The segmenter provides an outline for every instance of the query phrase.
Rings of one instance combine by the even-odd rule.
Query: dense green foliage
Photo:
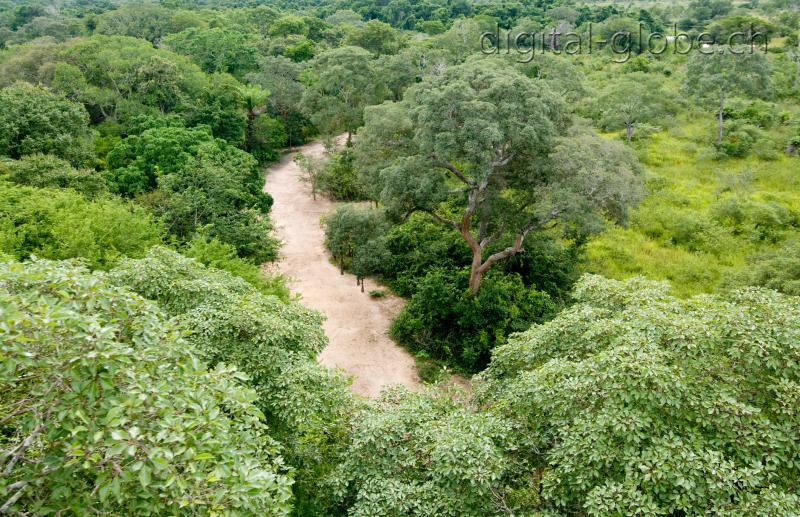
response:
[[[3,327],[0,407],[4,416],[2,446],[12,453],[3,459],[4,474],[0,489],[7,510],[33,512],[38,515],[66,512],[81,514],[91,507],[97,511],[144,515],[160,515],[186,511],[210,513],[288,514],[291,482],[286,476],[275,442],[270,439],[260,411],[253,404],[256,394],[237,385],[242,373],[226,365],[208,371],[176,328],[156,306],[123,289],[113,287],[104,276],[89,274],[85,269],[62,262],[36,261],[28,264],[4,263],[0,267],[0,313],[3,317]]]
[[[315,492],[315,485],[334,465],[333,457],[342,445],[352,401],[343,376],[316,363],[316,356],[328,342],[322,331],[320,316],[295,302],[286,303],[273,296],[265,296],[245,281],[222,271],[206,268],[169,250],[155,248],[143,259],[125,261],[112,272],[115,281],[158,303],[173,317],[179,328],[189,332],[187,341],[211,367],[221,363],[235,366],[247,375],[246,384],[255,390],[257,397],[254,402],[265,415],[275,437],[287,447],[282,452],[290,465],[297,470],[295,492],[301,503],[317,509],[324,507],[328,494]]]
[[[146,210],[117,199],[107,198],[88,200],[74,191],[15,186],[0,181],[0,251],[18,259],[24,259],[34,256],[55,259],[82,258],[93,268],[106,269],[122,256],[141,256],[149,247],[160,242],[163,234],[163,229]]]
[[[800,515],[800,303],[800,18],[797,0],[602,3],[453,0],[172,0],[164,2],[0,0],[0,514],[395,516]],[[268,264],[279,254],[261,167],[289,148],[319,137],[325,142],[326,156],[295,155],[313,195],[346,202],[320,219],[336,266],[356,276],[352,292],[380,310],[400,305],[381,288],[365,294],[364,279],[372,275],[406,300],[390,334],[416,356],[425,385],[417,392],[395,387],[368,401],[349,392],[347,376],[316,361],[327,343],[321,314],[306,308]],[[647,52],[652,33],[673,34],[674,27],[696,41],[692,51]],[[752,53],[734,54],[726,39],[752,29],[761,33]],[[580,35],[582,50],[573,55],[553,31]],[[622,29],[617,48],[631,42],[630,54],[614,52],[609,41]],[[514,40],[525,31],[536,31],[536,41]],[[709,47],[698,44],[702,33],[716,41]]]
[[[406,308],[394,322],[392,328],[392,336],[413,350],[423,350],[428,356],[453,362],[457,366],[470,372],[478,371],[487,365],[492,348],[503,343],[509,333],[525,330],[533,323],[540,323],[553,314],[555,307],[548,294],[526,286],[518,275],[488,274],[477,296],[469,293],[469,272],[467,268],[451,270],[432,269],[417,283],[415,291]]]
[[[72,189],[88,198],[98,197],[107,192],[107,185],[102,175],[91,169],[76,169],[64,160],[52,155],[33,154],[22,157],[19,161],[10,162],[3,168],[7,169],[7,179],[15,183],[42,188],[51,188]]]
[[[798,378],[798,305],[795,299],[767,291],[747,290],[718,297],[702,296],[680,302],[667,294],[668,286],[639,279],[620,283],[589,275],[576,286],[576,304],[552,321],[515,336],[509,344],[496,350],[479,396],[513,424],[520,438],[514,456],[519,465],[541,473],[539,489],[543,501],[568,512],[582,510],[593,515],[619,514],[635,507],[643,515],[683,513],[748,514],[791,514],[800,510],[792,479],[797,479]]]
[[[0,90],[0,154],[18,158],[23,155],[38,153],[47,153],[58,154],[76,164],[84,163],[91,158],[90,143],[91,136],[88,130],[88,114],[81,105],[62,98],[46,90],[22,83]]]

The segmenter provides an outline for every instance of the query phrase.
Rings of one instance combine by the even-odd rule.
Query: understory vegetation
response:
[[[800,515],[800,178],[800,7],[795,0],[641,3],[311,0],[137,2],[0,0],[0,513],[12,515],[240,515],[355,516]],[[263,169],[286,154],[298,164],[310,196],[339,202],[321,221],[332,262],[358,279],[351,295],[381,300],[390,292],[406,300],[389,333],[418,359],[423,388],[387,387],[376,400],[354,395],[347,374],[316,361],[328,343],[321,314],[308,308],[268,266],[280,256]],[[704,31],[721,42],[736,32],[760,31],[769,48],[738,54],[725,44],[659,54],[642,50],[641,42],[675,27],[696,40]],[[555,31],[591,38],[595,51],[570,55],[556,38],[537,40],[534,56],[516,35]],[[632,47],[625,60],[606,43],[621,30]],[[296,147],[318,138],[326,144],[323,157],[302,154]],[[502,35],[494,53],[486,52],[485,32]],[[364,289],[367,276],[382,282],[381,289]]]

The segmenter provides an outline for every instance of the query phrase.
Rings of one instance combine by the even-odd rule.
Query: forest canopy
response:
[[[0,0],[0,515],[519,516],[800,515],[800,38],[798,0],[645,2],[445,0],[119,0]]]

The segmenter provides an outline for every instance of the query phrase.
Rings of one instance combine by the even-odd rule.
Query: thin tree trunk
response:
[[[252,110],[247,113],[246,133],[245,136],[245,150],[251,153],[252,149],[252,145],[254,129],[254,125],[255,115]]]

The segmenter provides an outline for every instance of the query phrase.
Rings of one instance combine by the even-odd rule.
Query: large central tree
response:
[[[497,262],[522,251],[525,237],[532,232],[566,224],[578,231],[598,228],[603,215],[621,216],[638,191],[637,162],[620,144],[600,139],[583,130],[566,139],[560,138],[568,133],[569,119],[562,103],[546,89],[543,82],[532,80],[510,68],[488,61],[477,61],[454,67],[410,89],[401,103],[387,103],[366,109],[365,124],[356,141],[359,171],[373,198],[385,204],[390,214],[401,218],[415,211],[424,211],[438,221],[458,231],[473,252],[469,290],[477,294],[483,274]]]

